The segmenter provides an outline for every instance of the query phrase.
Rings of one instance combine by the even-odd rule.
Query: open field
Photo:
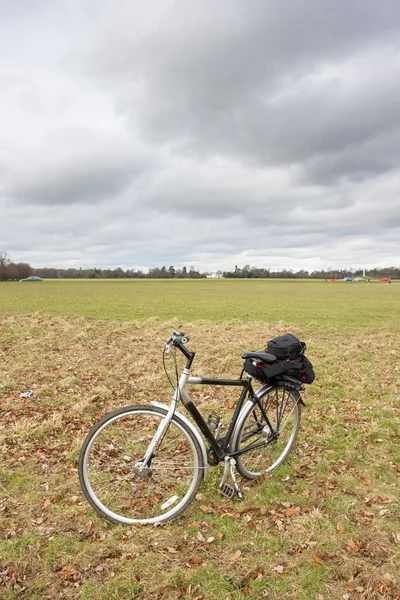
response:
[[[0,284],[0,580],[0,599],[201,600],[286,600],[400,600],[400,416],[399,397],[400,327],[399,316],[400,284],[329,284],[324,282],[192,281],[54,282],[39,284]],[[201,487],[199,497],[182,517],[166,526],[125,528],[101,521],[82,497],[77,479],[77,462],[80,446],[92,423],[114,408],[151,399],[169,401],[170,391],[161,362],[163,343],[173,328],[183,328],[191,338],[190,348],[197,351],[193,373],[199,375],[238,377],[241,369],[241,352],[261,347],[266,340],[289,330],[306,342],[319,379],[307,389],[298,446],[285,465],[263,481],[244,484],[245,502],[230,502],[217,494],[221,468],[210,469],[208,481]],[[236,391],[198,386],[189,391],[206,415],[211,408],[228,417],[233,407]],[[19,398],[20,391],[33,390],[32,398]]]
[[[208,319],[218,323],[235,319],[243,321],[284,322],[306,327],[313,323],[321,327],[342,329],[373,328],[388,327],[399,330],[400,281],[392,284],[370,283],[332,283],[319,280],[104,280],[49,280],[42,283],[7,283],[0,285],[0,314],[30,314],[36,312],[43,314],[72,317],[80,316],[122,320],[144,320],[155,316],[163,321],[176,317],[184,323],[200,319]]]

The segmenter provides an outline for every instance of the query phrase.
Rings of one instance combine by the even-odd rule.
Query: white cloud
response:
[[[397,241],[400,237],[399,168],[400,5],[393,0],[382,3],[357,0],[344,7],[333,0],[323,3],[313,0],[297,4],[273,1],[174,2],[165,0],[149,6],[143,2],[121,2],[117,6],[109,0],[50,3],[44,0],[33,5],[0,5],[0,247],[9,251],[15,260],[29,262],[35,266],[115,266],[130,267],[192,264],[202,269],[231,269],[235,264],[310,269],[331,266],[400,264]]]

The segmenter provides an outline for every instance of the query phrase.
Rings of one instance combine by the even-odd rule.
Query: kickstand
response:
[[[225,463],[223,476],[219,488],[222,494],[229,499],[233,499],[236,495],[242,502],[244,498],[237,480],[235,472],[236,461],[234,458],[227,456],[225,459]],[[233,484],[233,486],[229,485],[226,481],[228,477],[228,474],[230,474]]]

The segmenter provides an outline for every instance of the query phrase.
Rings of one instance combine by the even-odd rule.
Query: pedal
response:
[[[237,480],[235,473],[235,470],[236,462],[234,458],[231,458],[229,462],[230,462],[230,472],[231,476],[234,486],[234,488],[238,497],[240,501],[244,500],[242,492]]]
[[[235,488],[232,486],[226,483],[219,485],[219,488],[222,495],[231,500],[232,499],[236,496],[237,496],[237,492]]]
[[[232,457],[226,456],[223,476],[219,488],[221,492],[226,498],[231,499],[238,497],[241,502],[244,498],[239,485],[236,478],[235,472],[236,460]],[[233,487],[225,482],[230,474],[233,483]]]

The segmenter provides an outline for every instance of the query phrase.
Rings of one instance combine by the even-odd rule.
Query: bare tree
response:
[[[6,280],[11,280],[11,281],[19,279],[18,268],[16,264],[12,262],[11,262],[5,267],[6,273]]]
[[[29,264],[25,263],[19,263],[15,265],[17,273],[17,279],[24,279],[29,277],[33,275],[33,269]]]
[[[3,250],[4,251],[0,251],[0,281],[15,280],[26,278],[33,275],[33,269],[29,264],[25,263],[20,263],[16,264],[12,262],[10,256],[8,252]]]
[[[0,251],[0,266],[6,266],[11,262],[11,258],[8,252],[4,250]]]

